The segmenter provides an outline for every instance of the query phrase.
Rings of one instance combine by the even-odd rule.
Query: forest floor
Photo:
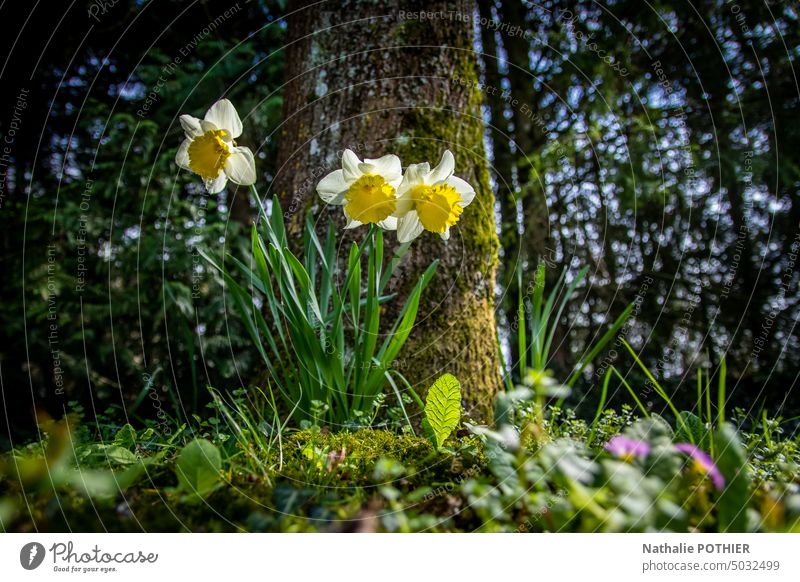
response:
[[[516,401],[507,417],[490,428],[461,421],[439,447],[400,424],[332,432],[323,426],[284,431],[279,438],[267,423],[248,427],[250,419],[231,425],[231,417],[220,413],[171,428],[169,437],[159,436],[153,426],[137,429],[103,419],[88,424],[75,416],[42,425],[43,439],[0,456],[0,529],[7,531],[212,531],[458,531],[553,532],[576,531],[800,531],[800,448],[797,435],[786,436],[781,421],[764,419],[753,424],[736,410],[728,422],[708,423],[687,411],[671,422],[656,414],[638,418],[631,409],[605,410],[591,422],[576,418],[571,411]]]

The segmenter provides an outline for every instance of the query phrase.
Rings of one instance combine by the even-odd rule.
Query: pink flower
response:
[[[689,443],[680,443],[675,445],[676,449],[690,456],[693,460],[693,468],[697,471],[709,477],[717,490],[722,490],[725,486],[725,479],[717,466],[709,455],[694,445]]]
[[[646,442],[619,435],[613,438],[605,445],[605,449],[612,454],[621,459],[628,461],[645,457],[650,453],[651,446]]]

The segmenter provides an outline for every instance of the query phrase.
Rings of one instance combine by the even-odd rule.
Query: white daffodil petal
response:
[[[398,224],[398,220],[395,216],[391,216],[386,219],[382,221],[378,222],[378,224],[381,228],[385,230],[389,230],[393,231],[397,229]]]
[[[455,188],[456,192],[460,195],[461,201],[460,203],[462,207],[466,207],[471,203],[475,196],[475,192],[471,185],[464,180],[455,176],[451,176],[446,181],[447,184]]]
[[[204,120],[213,123],[217,128],[226,130],[230,134],[233,139],[238,138],[242,133],[243,126],[240,118],[236,110],[232,104],[228,99],[222,99],[213,104],[206,114]]]
[[[402,196],[409,192],[414,186],[424,183],[424,178],[429,172],[429,164],[425,163],[423,164],[410,164],[407,168],[397,189],[397,193],[398,197]]]
[[[412,210],[400,218],[397,225],[397,236],[398,242],[403,243],[409,242],[415,239],[423,232],[424,228],[418,217],[416,210]]]
[[[444,233],[440,233],[440,235],[441,239],[445,241],[449,240],[450,236],[450,227],[447,227],[446,231]]]
[[[403,177],[403,182],[407,184],[409,187],[423,182],[425,177],[430,173],[430,167],[429,163],[425,162],[420,164],[409,164]]]
[[[360,173],[365,174],[377,174],[380,172],[376,172],[374,165],[370,163],[363,162],[358,164],[358,169]]]
[[[412,210],[414,206],[414,202],[412,197],[410,188],[406,188],[401,195],[398,196],[396,202],[396,207],[394,215],[398,217],[402,217]],[[397,190],[402,192],[402,188]]]
[[[180,145],[176,154],[175,161],[179,167],[186,170],[190,170],[190,161],[188,153],[189,146],[193,140],[191,138],[187,138]]]
[[[453,155],[448,149],[444,153],[440,162],[429,174],[426,179],[426,183],[433,185],[450,177],[454,173],[455,164]]]
[[[359,168],[360,160],[353,151],[346,149],[343,154],[342,159],[342,166],[344,178],[347,182],[352,182],[358,179],[362,174]]]
[[[201,129],[200,135],[201,134],[211,131],[216,131],[222,129],[212,122],[207,120],[201,120],[199,121]],[[225,134],[227,137],[227,130]]]
[[[189,115],[184,114],[179,117],[180,123],[187,137],[194,137],[202,135],[203,131],[201,125],[201,120]]]
[[[317,192],[322,200],[328,204],[340,205],[344,204],[346,195],[349,185],[345,180],[343,170],[340,169],[330,173],[321,180],[317,186]]]
[[[359,221],[354,219],[350,216],[345,208],[343,208],[344,214],[346,218],[347,222],[344,229],[352,229],[362,225],[363,223]]]
[[[255,183],[257,176],[254,156],[250,149],[246,147],[235,147],[226,161],[225,166],[225,172],[229,179],[237,184],[247,186]]]
[[[220,172],[220,173],[215,179],[211,180],[204,180],[204,184],[208,193],[212,194],[216,194],[224,190],[227,184],[228,179],[224,172]]]
[[[371,173],[383,176],[387,182],[392,182],[402,177],[402,166],[399,157],[393,154],[388,154],[377,159],[365,159],[364,163],[372,166],[372,171]]]

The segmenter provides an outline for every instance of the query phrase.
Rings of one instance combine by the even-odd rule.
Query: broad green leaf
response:
[[[436,448],[440,448],[460,420],[461,412],[461,401],[460,382],[450,374],[444,374],[432,385],[427,394],[425,408],[426,420],[431,433],[433,443]]]
[[[84,469],[79,471],[69,471],[67,481],[78,491],[84,495],[94,498],[104,498],[111,497],[116,494],[119,490],[114,480],[113,472],[99,469]]]
[[[129,424],[124,424],[114,436],[114,444],[122,447],[129,448],[134,447],[136,440],[136,430]]]
[[[110,462],[124,465],[131,464],[138,462],[138,458],[135,453],[131,452],[129,449],[116,445],[110,445],[105,450],[105,454]]]
[[[177,461],[176,472],[180,487],[184,492],[201,498],[208,494],[217,486],[221,479],[220,471],[222,466],[221,455],[219,449],[209,441],[204,439],[194,439],[181,452]]]
[[[81,453],[82,458],[90,458],[96,461],[102,462],[103,464],[126,465],[132,464],[138,462],[138,458],[135,453],[124,447],[114,444],[105,445],[101,444],[92,444],[85,448]]]
[[[653,413],[650,417],[638,419],[624,431],[625,435],[633,439],[648,442],[652,445],[665,445],[670,446],[674,441],[674,432],[671,426],[664,418],[657,414]]]
[[[698,416],[688,411],[682,411],[679,416],[682,420],[676,422],[675,442],[690,442],[705,450],[709,450],[709,431]]]

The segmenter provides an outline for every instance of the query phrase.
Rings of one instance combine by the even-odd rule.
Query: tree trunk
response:
[[[485,419],[501,382],[496,344],[494,300],[498,245],[492,196],[483,146],[483,122],[472,31],[474,2],[465,0],[445,2],[400,1],[393,5],[357,0],[313,5],[307,0],[289,2],[284,116],[274,193],[281,198],[291,233],[300,233],[307,210],[324,211],[314,189],[319,179],[339,166],[342,149],[352,148],[360,158],[396,153],[405,165],[427,161],[436,166],[446,148],[456,157],[456,174],[471,183],[478,193],[473,203],[467,208],[447,243],[427,232],[415,241],[395,275],[398,306],[433,258],[442,261],[435,277],[425,292],[415,328],[396,365],[416,387],[425,389],[442,373],[449,372],[460,378],[465,403],[474,418]],[[385,316],[392,319],[391,306]]]

